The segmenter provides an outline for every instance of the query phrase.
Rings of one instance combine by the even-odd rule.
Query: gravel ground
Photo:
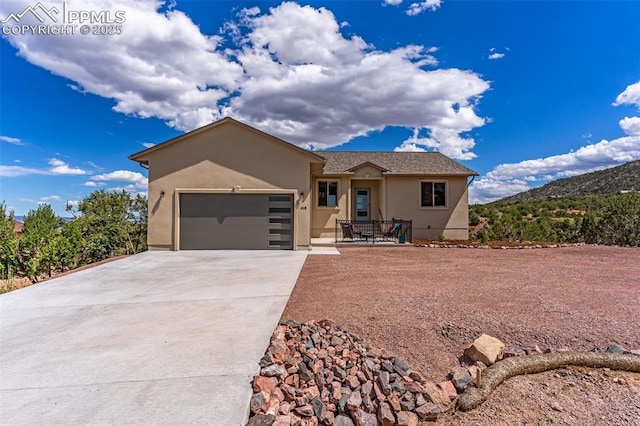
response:
[[[330,318],[375,345],[385,347],[435,382],[443,381],[465,348],[482,332],[497,337],[508,346],[539,345],[542,349],[566,346],[573,350],[590,350],[616,343],[628,348],[640,349],[640,249],[591,246],[522,250],[423,248],[409,247],[358,247],[340,248],[341,256],[309,256],[283,315],[283,319],[305,320]],[[459,413],[441,419],[440,424],[640,424],[640,379],[637,374],[584,369],[566,369],[507,380],[484,405],[470,413]]]

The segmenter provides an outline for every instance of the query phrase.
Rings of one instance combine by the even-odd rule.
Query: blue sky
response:
[[[338,150],[439,150],[480,173],[469,194],[473,202],[489,201],[564,177],[612,166],[640,158],[640,1],[417,1],[232,2],[182,1],[41,1],[43,9],[104,12],[101,18],[113,21],[120,10],[125,22],[107,24],[120,35],[79,34],[79,24],[99,25],[92,21],[78,22],[74,35],[31,34],[9,17],[38,2],[3,0],[0,6],[3,34],[0,44],[0,198],[20,216],[45,201],[63,216],[65,206],[100,188],[146,193],[146,171],[126,158],[130,154],[220,118],[227,114],[306,148]],[[20,25],[38,23],[32,14],[21,17]]]

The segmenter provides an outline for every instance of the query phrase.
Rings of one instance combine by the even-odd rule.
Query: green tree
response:
[[[6,207],[4,203],[0,203],[0,214],[1,218],[0,227],[0,278],[5,279],[15,271],[17,264],[18,239],[14,231],[15,227],[15,220],[13,211],[10,211],[7,215]]]
[[[616,195],[611,197],[608,204],[605,208],[602,218],[598,227],[598,240],[604,244],[636,247],[640,246],[640,193],[635,192],[631,193]]]
[[[521,240],[523,224],[522,217],[517,213],[506,212],[500,215],[496,215],[494,220],[492,221],[491,234],[491,240],[508,240],[517,241]]]
[[[34,283],[38,281],[42,275],[46,275],[51,276],[55,266],[55,260],[52,254],[52,245],[55,238],[59,233],[60,220],[55,214],[51,206],[45,204],[40,206],[35,210],[30,210],[25,217],[23,227],[23,238],[19,241],[18,260],[23,273]]]
[[[481,217],[480,216],[476,211],[475,209],[471,209],[469,213],[469,223],[471,226],[475,226],[479,225],[481,221]]]
[[[79,263],[91,263],[115,256],[140,252],[146,249],[147,202],[146,198],[139,195],[134,198],[127,192],[108,192],[103,189],[92,193],[79,202],[78,207],[80,215],[73,220],[73,225],[69,225],[69,234],[77,242]]]
[[[582,221],[580,228],[579,233],[581,237],[586,243],[590,244],[594,244],[598,242],[598,218],[593,210],[589,210]]]

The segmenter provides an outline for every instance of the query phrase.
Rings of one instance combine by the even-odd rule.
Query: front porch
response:
[[[383,220],[336,220],[333,241],[336,244],[398,244],[410,243],[412,240],[412,220],[394,219],[385,221]]]

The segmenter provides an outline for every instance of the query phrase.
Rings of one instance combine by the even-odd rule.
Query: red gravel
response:
[[[588,350],[614,343],[633,349],[640,349],[640,249],[588,246],[526,250],[441,249],[409,247],[360,247],[340,248],[341,256],[309,256],[283,315],[283,319],[305,320],[330,318],[375,345],[384,347],[436,382],[444,380],[466,346],[482,332],[501,339],[507,346],[537,344],[542,348],[567,346],[573,350]],[[490,423],[545,424],[551,422],[573,424],[640,424],[640,381],[637,374],[594,371],[591,376],[581,370],[560,370],[564,376],[551,372],[508,380],[485,405],[469,414],[460,414],[442,421],[448,424],[486,424]],[[529,401],[524,409],[521,403],[523,399]]]

